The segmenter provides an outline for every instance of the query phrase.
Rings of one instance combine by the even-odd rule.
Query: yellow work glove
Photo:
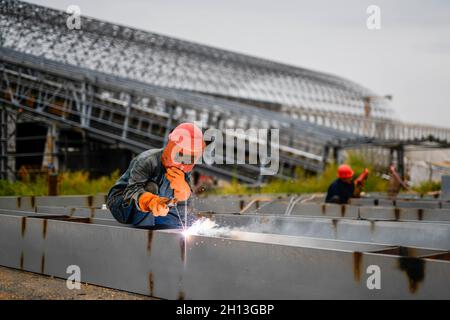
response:
[[[169,182],[171,187],[174,191],[174,196],[176,200],[181,201],[185,201],[191,196],[191,191],[189,186],[185,179],[185,175],[182,170],[175,167],[169,167],[165,175]]]
[[[164,197],[160,197],[156,195],[149,192],[144,192],[139,198],[139,207],[141,211],[146,212],[151,212],[155,216],[165,216],[169,213],[169,208],[167,205],[170,199]]]

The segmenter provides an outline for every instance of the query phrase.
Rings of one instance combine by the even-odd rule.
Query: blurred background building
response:
[[[280,169],[277,176],[286,179],[291,178],[299,167],[311,173],[321,172],[329,161],[342,161],[346,150],[361,150],[383,168],[394,162],[402,174],[409,168],[414,181],[431,173],[421,173],[420,164],[442,163],[450,157],[442,149],[450,147],[450,129],[400,122],[391,104],[392,97],[378,94],[358,84],[338,76],[287,65],[156,34],[82,16],[80,29],[69,29],[67,25],[68,13],[18,1],[0,0],[0,104],[2,108],[2,129],[1,172],[2,178],[14,179],[22,172],[33,172],[88,169],[95,177],[106,174],[117,168],[124,170],[133,156],[144,149],[162,146],[170,130],[179,122],[198,121],[206,128],[228,129],[271,128],[280,129]],[[261,165],[200,165],[198,171],[205,174],[227,179],[234,176],[244,182],[254,183],[266,178],[259,176]],[[223,151],[223,158],[235,157]],[[412,150],[427,150],[423,154]],[[435,169],[431,176],[440,174]],[[441,149],[438,153],[429,150]]]

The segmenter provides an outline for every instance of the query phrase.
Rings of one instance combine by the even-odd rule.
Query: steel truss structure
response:
[[[320,171],[323,165],[323,153],[325,147],[347,143],[364,142],[364,138],[329,128],[317,131],[317,126],[301,120],[294,120],[281,114],[247,105],[207,96],[155,87],[130,80],[122,79],[53,62],[47,61],[42,66],[43,60],[1,48],[3,62],[1,68],[2,75],[0,100],[3,106],[9,109],[22,111],[44,120],[68,125],[85,130],[93,137],[110,142],[119,141],[124,148],[129,148],[137,152],[152,147],[161,147],[167,134],[177,122],[188,121],[198,121],[208,128],[217,128],[225,132],[226,128],[235,129],[227,124],[229,119],[239,119],[243,130],[254,128],[271,129],[275,128],[280,130],[280,163],[288,167],[301,166],[312,171]],[[247,181],[254,181],[260,170],[260,166],[240,165],[239,172],[240,178],[245,181],[245,171],[248,176]],[[204,166],[206,170],[227,176],[233,171],[218,167]],[[135,104],[137,100],[145,100],[151,103],[151,107],[142,108]],[[122,99],[114,99],[118,95]],[[123,104],[123,99],[129,102]]]
[[[153,147],[161,147],[169,131],[178,123],[184,121],[199,121],[205,128],[228,129],[279,129],[280,178],[291,177],[298,166],[313,172],[320,172],[330,157],[339,158],[339,150],[364,146],[379,146],[396,150],[400,168],[403,157],[403,146],[407,144],[428,144],[433,147],[450,147],[450,130],[428,126],[420,126],[401,123],[391,117],[392,111],[385,100],[376,98],[374,93],[356,84],[341,78],[175,39],[84,17],[81,30],[67,30],[66,22],[68,15],[63,12],[17,1],[0,0],[0,15],[0,104],[2,112],[1,177],[14,176],[14,147],[6,141],[14,139],[12,121],[5,121],[7,117],[19,111],[19,120],[26,118],[45,122],[54,128],[58,126],[68,126],[84,132],[87,136],[137,152]],[[202,165],[200,169],[214,175],[227,178],[234,176],[245,182],[261,182],[261,163],[240,165]],[[223,159],[235,162],[224,152]],[[248,140],[244,152],[249,157]]]

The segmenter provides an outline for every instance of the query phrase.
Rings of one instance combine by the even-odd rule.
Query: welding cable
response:
[[[302,199],[302,196],[293,196],[290,201],[286,209],[284,214],[288,216],[290,215],[294,207],[299,200]]]
[[[290,197],[289,202],[286,208],[284,215],[289,215],[289,213],[288,213],[292,203],[295,198],[295,196],[291,196],[293,197]]]
[[[290,216],[295,206],[298,202],[303,203],[303,201],[308,200],[308,198],[305,199],[305,196],[301,195],[302,196],[293,197],[296,199],[292,201],[291,206],[286,209],[285,214],[286,215]]]
[[[313,200],[319,197],[319,194],[312,194],[314,195],[309,196],[311,197],[305,198],[300,202],[303,203],[307,203],[305,202]]]
[[[270,204],[274,203],[276,200],[278,200],[278,199],[274,199],[264,204],[253,212],[254,213],[259,213],[258,210],[259,210]]]

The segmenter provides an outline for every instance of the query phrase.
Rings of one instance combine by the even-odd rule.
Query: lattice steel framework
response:
[[[2,0],[0,9],[3,46],[19,51],[61,62],[165,87],[180,89],[276,105],[285,111],[294,113],[304,110],[320,110],[328,112],[343,112],[354,115],[365,116],[365,97],[374,96],[373,92],[345,79],[331,75],[269,61],[155,34],[85,17],[82,17],[81,30],[68,30],[66,26],[67,13],[17,1],[8,1]],[[384,100],[376,100],[371,107],[371,116],[391,119],[392,111]]]
[[[18,109],[37,118],[68,125],[85,130],[92,136],[109,142],[120,141],[122,146],[137,152],[150,147],[161,147],[169,130],[181,121],[199,121],[207,128],[217,128],[221,130],[240,128],[246,130],[250,128],[275,128],[280,130],[280,153],[281,167],[286,168],[289,172],[280,171],[280,176],[290,176],[294,167],[300,166],[312,171],[320,171],[323,167],[325,148],[333,145],[365,143],[366,139],[330,128],[321,127],[302,120],[294,120],[282,114],[227,100],[171,89],[162,88],[88,70],[16,52],[10,49],[0,48],[2,59],[0,66],[1,78],[0,85],[0,103],[11,110]],[[240,165],[237,173],[243,181],[256,181],[260,167],[251,165]],[[224,164],[223,168],[207,166],[207,170],[212,171],[216,174],[230,176],[235,172]]]
[[[313,171],[321,171],[331,149],[360,146],[369,144],[392,147],[429,141],[448,147],[450,140],[450,130],[427,126],[407,125],[396,121],[386,99],[378,99],[374,93],[350,81],[335,76],[272,62],[84,17],[82,17],[81,30],[68,30],[66,26],[67,13],[17,1],[0,0],[0,63],[1,81],[0,102],[4,110],[20,110],[36,119],[73,126],[108,142],[120,142],[123,147],[136,151],[161,146],[170,128],[182,121],[201,121],[206,126],[220,129],[233,128],[280,128],[280,177],[290,177],[297,166]],[[259,171],[259,166],[241,165],[237,172],[226,166],[218,167],[202,166],[207,170],[223,176],[237,175],[243,181],[256,181]],[[7,156],[2,128],[2,171]]]

